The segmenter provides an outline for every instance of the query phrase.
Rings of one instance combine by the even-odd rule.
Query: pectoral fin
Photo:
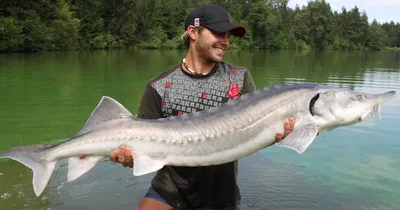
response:
[[[154,160],[147,156],[141,155],[137,155],[137,153],[134,157],[134,162],[133,173],[135,176],[139,176],[154,172],[160,169],[165,165],[163,161],[158,160]]]
[[[318,135],[318,131],[317,127],[314,123],[310,121],[296,126],[295,127],[291,133],[282,140],[280,142],[276,143],[276,145],[290,148],[294,150],[298,153],[301,154],[306,150],[316,137]]]

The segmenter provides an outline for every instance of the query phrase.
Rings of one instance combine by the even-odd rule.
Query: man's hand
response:
[[[110,153],[110,160],[113,162],[117,162],[121,163],[124,167],[128,167],[132,168],[133,166],[133,157],[132,152],[130,148],[122,145],[123,146],[120,146],[119,150],[114,150],[114,151]]]
[[[295,124],[295,122],[296,122],[294,117],[290,117],[288,121],[285,121],[284,126],[284,132],[283,136],[282,133],[278,132],[275,137],[276,142],[279,142],[280,141],[285,137],[290,134],[291,130],[292,132]]]
[[[130,148],[125,146],[120,146],[120,148],[110,153],[110,159],[112,162],[116,162],[121,163],[124,167],[128,167],[132,168],[133,166],[133,157],[132,152]],[[295,118],[291,117],[288,121],[285,121],[284,126],[284,134],[277,132],[275,138],[276,142],[280,141],[285,137],[293,130],[295,123]]]

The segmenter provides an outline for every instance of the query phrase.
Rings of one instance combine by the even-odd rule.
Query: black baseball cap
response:
[[[243,37],[246,32],[245,28],[236,24],[232,22],[229,16],[227,11],[222,7],[218,5],[210,4],[204,4],[200,6],[191,10],[188,15],[185,22],[185,31],[189,27],[187,26],[192,25],[196,27],[199,26],[203,26],[209,29],[218,33],[230,32],[233,35],[239,37]]]

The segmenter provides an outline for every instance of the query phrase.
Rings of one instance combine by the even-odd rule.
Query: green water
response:
[[[400,209],[400,97],[396,97],[382,107],[382,121],[369,117],[360,124],[341,128],[320,135],[304,154],[300,155],[286,148],[272,147],[240,160],[239,179],[242,195],[241,209]],[[137,110],[144,83],[182,60],[185,51],[97,51],[93,52],[67,52],[24,54],[0,54],[0,151],[18,145],[44,143],[55,143],[72,136],[80,129],[102,96],[107,95],[115,98],[135,114]],[[249,68],[258,87],[291,82],[315,82],[371,92],[400,91],[400,54],[393,52],[296,52],[289,51],[269,52],[245,52],[231,51],[226,56],[227,61]],[[81,178],[71,183],[66,183],[66,160],[58,164],[50,182],[42,196],[36,198],[33,192],[31,180],[32,176],[31,170],[14,161],[2,159],[0,163],[0,209],[134,209],[145,193],[154,174],[133,178],[131,170],[105,160]]]

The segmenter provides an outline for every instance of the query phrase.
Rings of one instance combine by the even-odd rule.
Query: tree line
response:
[[[87,0],[83,1],[75,0],[38,0],[34,1],[18,0],[0,0],[0,52],[23,51],[65,50],[86,49],[144,48],[155,49],[175,49],[184,47],[180,40],[180,36],[184,31],[183,25],[187,14],[191,9],[203,3],[213,3],[223,6],[228,10],[233,21],[245,26],[247,30],[246,36],[242,38],[231,37],[231,47],[243,49],[325,49],[348,50],[379,50],[400,47],[400,24],[392,22],[379,23],[375,20],[369,21],[367,14],[360,11],[357,5],[350,9],[343,8],[339,11],[333,11],[329,4],[323,0],[309,1],[306,6],[292,8],[288,7],[289,0],[170,0]]]

